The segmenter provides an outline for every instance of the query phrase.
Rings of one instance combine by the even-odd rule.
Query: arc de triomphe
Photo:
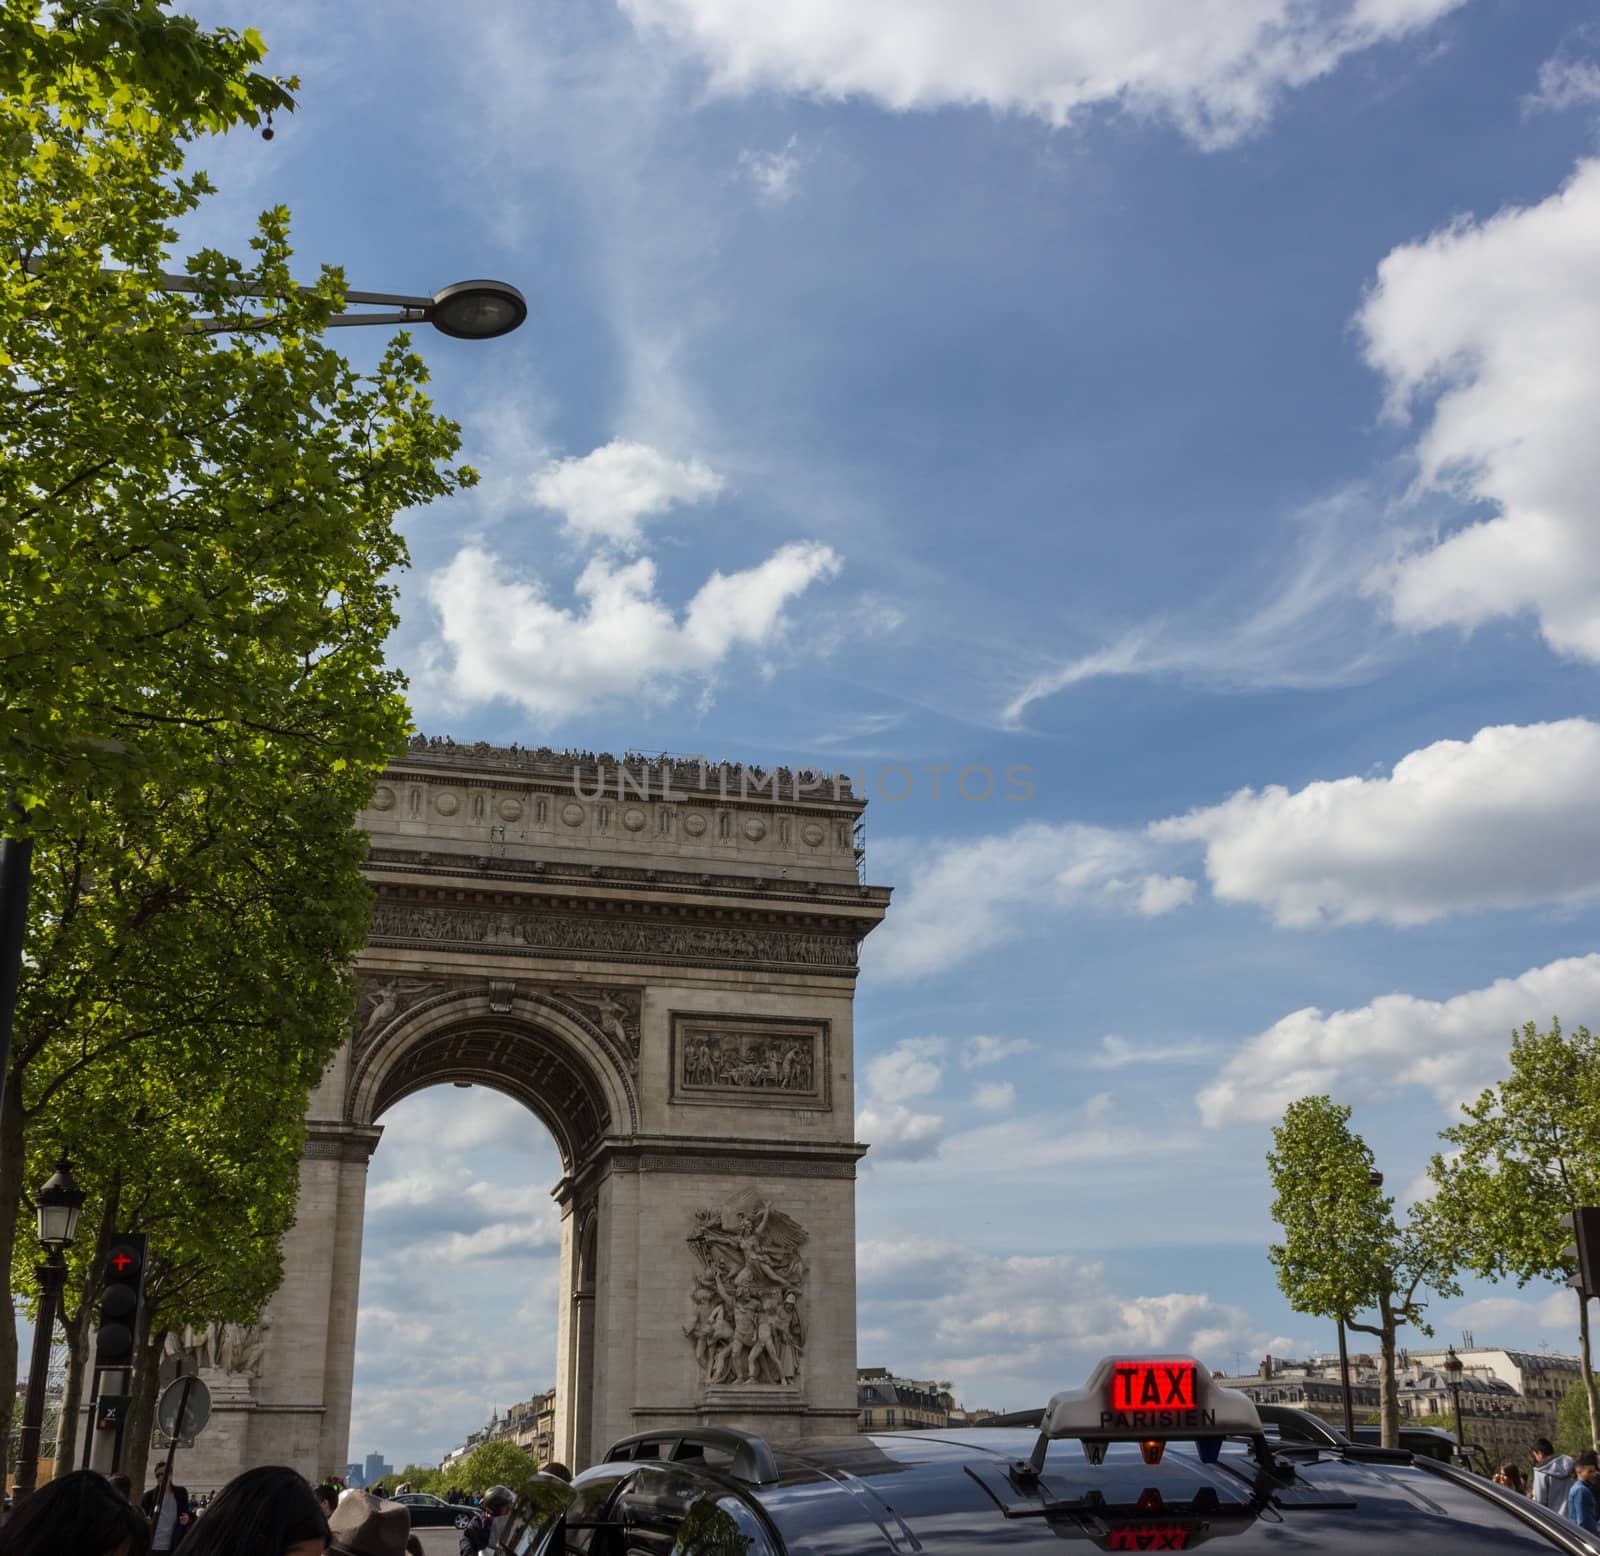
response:
[[[785,1437],[853,1429],[856,1399],[854,1182],[852,1001],[859,942],[884,916],[890,891],[858,882],[863,803],[842,779],[662,759],[648,763],[418,740],[385,774],[361,823],[372,834],[367,874],[377,893],[369,944],[357,962],[361,996],[354,1031],[310,1101],[297,1224],[284,1245],[285,1279],[260,1328],[199,1355],[215,1399],[212,1422],[183,1463],[190,1485],[215,1485],[248,1464],[289,1463],[313,1478],[342,1471],[347,1457],[367,1166],[386,1110],[408,1094],[445,1081],[487,1085],[523,1101],[555,1137],[564,1173],[553,1191],[562,1215],[556,1454],[571,1464],[588,1463],[610,1438],[679,1421],[739,1425]]]

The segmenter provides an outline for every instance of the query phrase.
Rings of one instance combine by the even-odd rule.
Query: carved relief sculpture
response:
[[[856,966],[858,949],[855,939],[847,935],[723,925],[647,924],[608,918],[581,918],[546,912],[517,913],[379,900],[371,921],[372,944],[422,940],[482,945],[525,946],[535,951],[558,953],[580,952],[669,961],[746,961],[783,963],[851,973]]]
[[[796,1222],[748,1189],[720,1210],[695,1211],[695,1228],[687,1240],[700,1266],[691,1295],[696,1317],[683,1331],[693,1344],[702,1387],[796,1387],[806,1339],[804,1301],[807,1270],[800,1252],[808,1236]]]
[[[672,1023],[674,1100],[693,1102],[752,1103],[796,1107],[827,1105],[828,1029],[826,1022],[773,1021],[770,1017],[696,1016],[675,1012]]]
[[[186,1357],[202,1372],[219,1372],[226,1376],[238,1376],[250,1379],[260,1376],[269,1324],[247,1326],[234,1323],[215,1322],[199,1328],[186,1327],[178,1334],[169,1335],[166,1345],[167,1354]]]
[[[394,1018],[428,992],[440,986],[433,981],[389,978],[377,983],[364,991],[358,1004],[356,1045],[358,1049],[373,1038]]]

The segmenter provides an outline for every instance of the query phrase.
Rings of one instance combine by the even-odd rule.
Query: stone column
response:
[[[367,1160],[382,1130],[312,1119],[308,1122],[296,1222],[283,1243],[284,1280],[263,1316],[267,1331],[248,1446],[249,1462],[288,1464],[314,1482],[335,1467],[327,1453],[337,1452],[341,1469],[348,1428]]]
[[[333,1138],[341,1148],[331,1278],[331,1299],[324,1368],[326,1413],[323,1420],[318,1479],[343,1474],[348,1464],[349,1428],[352,1398],[366,1186],[370,1156],[376,1145],[380,1129],[348,1130]]]

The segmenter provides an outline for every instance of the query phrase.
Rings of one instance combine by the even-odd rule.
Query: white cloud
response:
[[[1290,0],[1232,0],[1204,5],[1193,0],[1121,0],[1109,5],[1063,5],[1057,0],[1023,0],[1007,6],[1002,17],[967,0],[791,0],[787,5],[752,5],[739,0],[620,0],[637,27],[664,36],[703,60],[718,91],[747,92],[767,88],[834,98],[866,97],[899,111],[962,105],[1028,114],[1058,126],[1096,105],[1170,119],[1203,146],[1222,146],[1263,125],[1281,94],[1331,72],[1346,55],[1415,32],[1457,7],[1464,0],[1337,0],[1313,7]]]
[[[872,1146],[872,1161],[917,1161],[931,1156],[939,1149],[944,1123],[942,1115],[918,1112],[905,1105],[905,1099],[925,1096],[937,1090],[943,1078],[943,1040],[938,1038],[903,1039],[888,1053],[870,1062],[866,1070],[866,1093],[856,1113],[856,1137]]]
[[[1419,408],[1430,416],[1416,445],[1419,488],[1444,491],[1493,513],[1404,556],[1374,579],[1400,625],[1417,630],[1450,625],[1471,629],[1495,618],[1532,612],[1553,650],[1600,662],[1600,437],[1595,437],[1594,414],[1600,391],[1600,160],[1582,161],[1562,190],[1535,206],[1509,208],[1481,222],[1463,220],[1387,255],[1358,317],[1368,362],[1387,380],[1389,412],[1402,417]]]
[[[613,701],[644,698],[670,699],[686,679],[709,680],[738,649],[763,650],[773,647],[788,627],[783,609],[817,580],[833,576],[842,564],[835,551],[814,542],[788,544],[754,567],[733,574],[712,573],[680,616],[655,596],[656,570],[648,557],[620,565],[604,557],[592,558],[575,583],[578,611],[552,604],[538,579],[519,575],[487,550],[469,545],[429,581],[428,595],[438,615],[440,636],[428,674],[430,698],[472,704],[501,699],[517,704],[540,721],[555,721]]]
[[[893,1365],[910,1375],[952,1380],[964,1404],[1013,1409],[1043,1403],[1056,1390],[1081,1383],[1101,1357],[1114,1352],[1194,1353],[1217,1369],[1231,1365],[1234,1350],[1261,1355],[1277,1340],[1243,1310],[1195,1291],[1126,1295],[1111,1288],[1102,1264],[1063,1255],[1002,1257],[972,1249],[948,1240],[887,1239],[860,1244],[857,1261],[863,1360],[872,1345],[894,1346]]]
[[[868,1087],[876,1095],[903,1099],[928,1094],[937,1089],[943,1078],[943,1065],[940,1061],[945,1045],[938,1037],[901,1040],[890,1052],[871,1061],[867,1068]]]
[[[754,187],[761,203],[772,206],[786,204],[798,192],[798,177],[802,162],[798,147],[798,137],[792,134],[779,150],[767,152],[757,152],[747,149],[740,152],[738,163],[741,172]]]
[[[914,978],[952,967],[1005,938],[1025,909],[1078,907],[1151,916],[1174,909],[1191,896],[1150,866],[1156,853],[1149,841],[1136,834],[1076,824],[1027,823],[1009,832],[958,840],[918,841],[914,847],[876,849],[900,867],[895,910],[863,950],[875,974],[892,978]]]
[[[585,542],[611,542],[630,551],[641,540],[640,520],[662,514],[677,505],[698,503],[721,492],[724,480],[700,459],[676,460],[645,444],[617,439],[583,456],[552,461],[531,480],[532,497],[542,506],[562,514],[567,531]]]
[[[1000,708],[999,719],[1006,728],[1019,728],[1033,705],[1074,687],[1109,677],[1164,677],[1216,689],[1318,688],[1356,683],[1377,673],[1393,651],[1392,629],[1385,629],[1363,589],[1376,566],[1393,553],[1394,540],[1384,507],[1364,487],[1353,486],[1290,514],[1271,553],[1244,579],[1232,573],[1226,584],[1183,611],[1123,632],[1101,647],[1034,671]]]
[[[988,1112],[1007,1112],[1015,1106],[1017,1093],[1014,1083],[1007,1081],[980,1083],[973,1092],[973,1104],[981,1110]]]
[[[1561,111],[1574,107],[1600,102],[1600,63],[1558,55],[1543,61],[1539,70],[1537,91],[1524,100],[1525,109],[1530,112],[1545,111]]]
[[[1215,1052],[1211,1045],[1197,1042],[1139,1045],[1119,1035],[1109,1034],[1101,1039],[1099,1051],[1087,1059],[1087,1065],[1097,1069],[1117,1069],[1135,1065],[1190,1064]]]
[[[1276,1118],[1288,1103],[1302,1096],[1325,1092],[1392,1099],[1401,1087],[1424,1086],[1446,1105],[1471,1095],[1503,1074],[1512,1031],[1532,1020],[1543,1026],[1555,1015],[1576,1024],[1589,1018],[1600,998],[1600,953],[1558,961],[1442,1001],[1393,992],[1359,1008],[1326,1013],[1312,1007],[1294,1012],[1242,1045],[1198,1096],[1201,1117],[1208,1126]]]
[[[856,1121],[856,1137],[871,1147],[870,1164],[885,1161],[920,1161],[932,1156],[938,1151],[942,1137],[944,1121],[942,1115],[919,1113],[900,1104],[876,1098],[867,1101],[858,1111]]]
[[[1389,776],[1312,782],[1294,793],[1281,786],[1241,790],[1222,803],[1154,824],[1149,831],[1156,840],[1204,842],[1211,889],[1222,900],[1261,904],[1284,926],[1381,921],[1416,925],[1458,911],[1582,899],[1600,890],[1600,723],[1572,719],[1549,724],[1485,727],[1469,741],[1442,740],[1405,756]]]
[[[1034,1050],[1035,1044],[1027,1039],[1010,1039],[989,1035],[980,1035],[969,1039],[962,1045],[961,1064],[968,1069],[985,1067]]]

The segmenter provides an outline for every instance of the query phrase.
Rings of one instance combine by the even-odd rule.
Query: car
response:
[[[667,1428],[622,1439],[569,1486],[538,1475],[524,1490],[500,1548],[517,1556],[966,1556],[995,1551],[1137,1551],[1189,1551],[1216,1542],[1219,1556],[1336,1554],[1363,1556],[1600,1554],[1600,1539],[1460,1466],[1413,1453],[1351,1442],[1316,1419],[1264,1422],[1252,1400],[1215,1382],[1201,1362],[1188,1356],[1107,1357],[1082,1387],[1055,1394],[1038,1424],[856,1435],[775,1446],[753,1433],[707,1426]]]
[[[390,1498],[407,1506],[411,1515],[411,1523],[413,1528],[453,1526],[463,1530],[479,1511],[473,1506],[449,1503],[434,1495],[425,1493],[399,1493]]]
[[[1446,1462],[1456,1462],[1482,1473],[1490,1472],[1487,1452],[1478,1444],[1461,1445],[1453,1435],[1436,1427],[1401,1426],[1399,1445],[1416,1453]],[[1359,1425],[1354,1428],[1354,1441],[1375,1444],[1380,1440],[1380,1430],[1377,1426]]]

